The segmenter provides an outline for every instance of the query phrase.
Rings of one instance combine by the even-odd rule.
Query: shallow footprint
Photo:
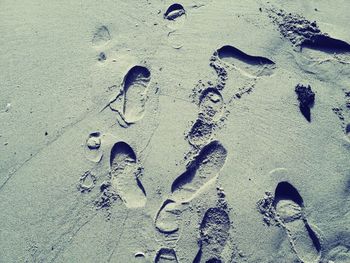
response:
[[[318,236],[312,229],[305,218],[303,210],[303,199],[295,188],[287,182],[281,182],[276,186],[274,205],[276,212],[282,224],[287,231],[288,236],[293,249],[301,261],[306,262],[318,262],[319,258],[320,258],[321,246]]]
[[[101,133],[99,132],[91,132],[86,140],[85,149],[85,155],[88,160],[98,163],[102,159],[103,153],[102,149],[101,148]]]
[[[342,245],[338,245],[330,250],[326,257],[329,260],[328,263],[334,262],[335,263],[343,263],[350,262],[350,247],[348,246]]]
[[[223,209],[215,207],[207,210],[201,223],[200,228],[200,237],[199,244],[200,248],[198,253],[196,257],[193,262],[195,263],[206,262],[222,262],[221,255],[228,239],[230,226],[230,220],[228,215]]]
[[[211,139],[216,123],[222,116],[223,109],[224,105],[222,96],[218,90],[213,88],[208,88],[202,92],[200,98],[199,113],[198,118],[193,125],[188,135],[188,139],[190,144],[196,147],[199,147],[207,143]]]
[[[99,47],[104,45],[108,43],[111,39],[111,37],[108,29],[106,26],[102,26],[98,28],[94,34],[92,41],[93,46]]]
[[[147,99],[148,86],[151,78],[151,74],[149,70],[145,67],[141,66],[133,66],[128,72],[125,76],[122,84],[123,88],[120,94],[110,104],[111,109],[119,112],[124,121],[128,124],[131,124],[136,122],[143,118]]]
[[[202,92],[200,99],[200,115],[204,117],[206,119],[210,121],[217,121],[222,117],[222,113],[224,104],[223,102],[223,98],[220,92],[216,89],[212,88],[208,88]]]
[[[178,262],[175,251],[173,249],[167,248],[161,248],[158,252],[155,259],[155,263],[176,263]]]
[[[190,200],[194,196],[196,192],[212,179],[216,177],[226,161],[227,153],[226,149],[217,141],[213,141],[206,145],[202,149],[192,162],[188,165],[187,170],[176,179],[173,183],[171,189],[172,194],[175,201],[182,201],[182,202]]]
[[[251,77],[268,76],[272,75],[273,71],[275,67],[275,63],[269,59],[264,57],[257,56],[253,56],[249,55],[238,49],[230,45],[226,45],[217,50],[217,56],[223,61],[233,66],[242,73]]]
[[[140,167],[137,162],[135,153],[131,147],[127,143],[123,142],[116,142],[111,151],[110,161],[111,173],[111,180],[112,186],[116,191],[125,204],[128,208],[132,208],[143,207],[146,202],[146,194],[141,182],[138,177],[140,174]]]
[[[169,234],[178,231],[180,218],[182,211],[180,205],[173,201],[168,199],[162,205],[156,216],[155,221],[155,225],[158,230],[163,233],[167,233]]]

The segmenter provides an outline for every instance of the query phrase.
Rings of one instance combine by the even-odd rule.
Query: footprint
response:
[[[97,180],[95,175],[90,171],[86,171],[80,178],[79,180],[78,189],[81,193],[88,192],[89,192],[93,189],[95,185]]]
[[[322,32],[315,21],[311,22],[304,17],[298,14],[285,12],[284,10],[278,9],[269,9],[270,17],[274,17],[274,24],[277,24],[282,35],[283,36],[288,39],[296,46],[300,46],[301,49],[307,48],[326,53],[333,54],[338,54],[350,52],[350,44],[342,40],[333,38],[328,34]]]
[[[167,199],[160,208],[155,218],[155,225],[158,230],[163,233],[170,234],[178,231],[181,214],[185,208],[184,204],[190,200],[202,187],[212,179],[216,177],[226,161],[227,151],[218,141],[213,141],[204,147],[191,163],[188,166],[187,170],[176,179],[172,185],[171,191],[172,195],[171,199]]]
[[[136,208],[145,206],[146,200],[146,193],[138,177],[141,173],[141,169],[137,161],[135,153],[131,147],[127,143],[123,142],[116,142],[112,148],[111,153],[110,159],[111,175],[111,182],[112,186],[116,191],[125,204],[129,208]]]
[[[161,248],[158,252],[155,259],[155,263],[176,263],[178,262],[175,251],[173,249],[167,248]]]
[[[339,39],[336,39],[324,34],[316,34],[309,39],[310,40],[306,40],[302,43],[301,47],[315,50],[330,54],[336,54],[349,53],[350,51],[350,47],[349,43]]]
[[[303,211],[303,199],[295,188],[287,182],[282,182],[277,185],[275,192],[274,206],[278,217],[282,225],[286,230],[293,249],[301,261],[306,262],[319,262],[321,250],[321,245],[318,236],[312,229],[308,223]]]
[[[116,111],[120,114],[123,119],[127,124],[131,124],[136,122],[143,118],[147,99],[147,95],[149,83],[151,78],[151,74],[149,70],[145,67],[141,66],[133,66],[128,72],[125,76],[122,85],[123,87],[120,93],[110,104],[111,109]]]
[[[175,201],[168,199],[163,204],[159,210],[156,216],[155,221],[155,225],[158,230],[163,233],[167,233],[168,234],[173,233],[179,230],[179,224],[180,218],[182,211],[179,206]]]
[[[226,149],[217,141],[213,141],[206,145],[202,149],[192,162],[188,165],[187,170],[176,179],[173,183],[171,189],[173,196],[174,200],[179,201],[187,201],[191,199],[197,191],[212,179],[216,177],[226,161],[227,153]]]
[[[220,92],[216,89],[212,88],[208,88],[202,92],[202,94],[200,98],[200,115],[206,119],[210,121],[217,121],[222,117],[222,113],[224,104],[223,102],[223,98]]]
[[[100,26],[96,31],[93,37],[92,42],[93,46],[100,47],[108,43],[111,39],[110,33],[107,27],[105,26]]]
[[[275,63],[269,59],[264,57],[257,56],[253,56],[249,55],[238,49],[232,46],[226,45],[217,50],[217,56],[223,61],[231,65],[238,70],[243,74],[250,77],[271,76],[275,67]]]
[[[168,33],[168,41],[171,46],[175,49],[179,49],[183,47],[183,38],[182,34],[177,31],[181,28],[182,28],[185,23],[186,17],[186,12],[184,8],[181,4],[175,3],[170,6],[164,14],[164,18],[167,22],[167,26],[172,30]]]
[[[186,12],[184,8],[181,4],[175,3],[171,5],[164,14],[164,20],[165,18],[168,22],[168,27],[174,30],[178,29],[183,26],[184,23],[186,19]]]
[[[85,155],[87,159],[93,162],[97,163],[101,161],[103,154],[103,152],[101,148],[101,133],[99,132],[91,132],[86,140],[85,149]]]
[[[188,135],[188,139],[190,144],[196,147],[202,146],[207,143],[211,139],[216,123],[222,116],[223,109],[224,105],[222,96],[218,90],[214,88],[208,88],[201,93],[200,100],[199,110],[198,118],[192,127]]]
[[[195,263],[206,262],[222,262],[221,255],[229,236],[230,222],[229,216],[223,209],[215,207],[207,210],[201,223],[200,228],[199,251],[196,257],[193,262]]]
[[[349,245],[337,245],[337,246],[331,249],[328,253],[326,257],[329,260],[328,263],[343,263],[350,262],[350,249]]]
[[[190,144],[196,147],[199,147],[211,140],[214,129],[214,124],[210,122],[208,122],[200,118],[196,120],[196,121],[192,127],[188,135],[188,140]]]
[[[169,32],[167,36],[168,36],[168,41],[171,46],[175,49],[181,49],[183,46],[183,35],[176,30],[172,30],[174,31]]]

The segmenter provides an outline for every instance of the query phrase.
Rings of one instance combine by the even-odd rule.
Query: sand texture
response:
[[[350,1],[344,0],[186,0],[179,2],[164,0],[90,0],[32,1],[1,0],[0,8],[0,263],[20,262],[199,263],[350,263]]]

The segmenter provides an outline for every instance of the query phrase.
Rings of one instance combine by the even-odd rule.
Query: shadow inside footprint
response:
[[[200,225],[200,231],[199,250],[193,262],[198,263],[205,262],[203,263],[212,262],[222,262],[221,255],[225,246],[227,240],[229,236],[230,222],[229,216],[223,209],[215,207],[207,210]]]
[[[145,67],[141,66],[133,66],[128,72],[125,76],[122,84],[123,88],[120,93],[115,100],[110,103],[111,109],[119,112],[124,121],[128,124],[135,123],[143,118],[147,99],[148,87],[151,78],[151,74],[149,70]]]
[[[110,157],[111,177],[112,186],[116,191],[125,204],[128,208],[132,208],[143,207],[146,202],[146,193],[138,177],[140,174],[140,167],[137,161],[135,153],[131,147],[127,143],[123,142],[116,142],[112,148]]]
[[[226,161],[227,153],[226,149],[217,141],[213,141],[206,145],[202,149],[192,162],[188,165],[187,170],[176,179],[173,183],[171,188],[171,192],[173,193],[174,200],[179,201],[187,201],[191,199],[195,194],[199,190],[203,187],[212,179],[216,177]]]
[[[345,128],[345,138],[350,144],[350,123],[348,123]]]
[[[303,199],[295,188],[289,182],[280,182],[277,186],[275,192],[274,206],[278,217],[281,222],[283,227],[287,230],[288,237],[293,249],[299,258],[300,260],[308,262],[318,262],[321,250],[321,246],[320,241],[317,235],[312,229],[308,223],[303,211]]]
[[[272,75],[275,64],[274,62],[267,58],[258,56],[253,56],[249,55],[238,49],[230,45],[226,45],[217,50],[217,56],[223,61],[233,66],[242,73],[247,75],[251,77],[268,76]]]
[[[175,251],[173,249],[167,248],[161,248],[158,252],[155,259],[155,263],[176,263],[178,262]]]

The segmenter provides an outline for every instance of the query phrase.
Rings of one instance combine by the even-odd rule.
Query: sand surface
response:
[[[1,0],[0,5],[0,89],[0,262],[140,262],[197,263],[203,262],[350,263],[350,45],[349,18],[350,1],[302,0],[291,1],[271,0],[186,0],[177,3],[165,0],[99,1],[31,1]]]

